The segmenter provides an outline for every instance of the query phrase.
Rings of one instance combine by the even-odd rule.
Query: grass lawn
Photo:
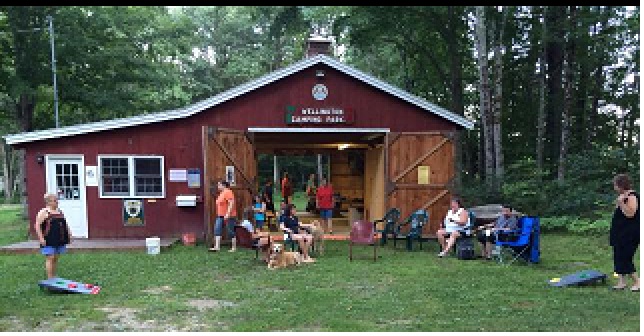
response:
[[[305,211],[308,199],[305,192],[294,192],[291,202],[292,201],[298,211]],[[276,210],[279,210],[279,206],[283,198],[280,191],[276,191],[273,196],[273,198]]]
[[[0,292],[0,331],[329,331],[639,331],[640,321],[639,295],[628,291],[612,291],[603,285],[583,287],[556,288],[546,285],[549,279],[584,269],[596,269],[612,275],[611,253],[605,237],[588,237],[545,233],[542,237],[542,262],[537,265],[517,265],[503,266],[481,260],[461,261],[453,257],[441,259],[436,257],[436,243],[422,251],[393,250],[392,245],[378,250],[382,257],[375,263],[369,259],[373,250],[362,245],[354,252],[361,258],[349,263],[347,242],[327,242],[326,253],[316,263],[303,265],[295,269],[271,271],[254,259],[254,251],[208,253],[203,246],[192,247],[176,246],[155,256],[139,252],[74,252],[62,256],[59,271],[61,277],[100,284],[103,288],[99,295],[59,295],[43,293],[36,282],[44,277],[44,258],[39,255],[0,255],[0,271],[3,276]],[[16,210],[0,210],[0,244],[20,241],[24,236],[24,222],[16,219]]]

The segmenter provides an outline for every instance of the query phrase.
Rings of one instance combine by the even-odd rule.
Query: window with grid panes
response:
[[[162,157],[147,157],[135,156],[111,157],[99,157],[101,176],[101,197],[163,197],[163,161]]]
[[[101,158],[101,176],[102,196],[130,196],[129,169],[129,161],[127,157],[122,158]]]
[[[134,174],[135,196],[162,196],[162,185],[161,162],[160,158],[134,158]]]

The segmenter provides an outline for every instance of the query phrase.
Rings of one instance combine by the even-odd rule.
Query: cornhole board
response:
[[[584,270],[575,273],[564,276],[561,278],[554,278],[549,280],[548,283],[552,286],[560,287],[569,286],[581,286],[595,284],[599,282],[605,283],[606,281],[607,275],[598,271],[594,270]]]
[[[101,287],[97,285],[70,280],[61,278],[54,278],[50,279],[39,281],[38,285],[44,290],[57,293],[84,294],[97,294],[101,291]]]

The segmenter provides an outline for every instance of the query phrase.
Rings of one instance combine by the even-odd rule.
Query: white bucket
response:
[[[160,238],[158,237],[153,237],[149,238],[146,238],[147,255],[148,254],[155,255],[160,253]]]

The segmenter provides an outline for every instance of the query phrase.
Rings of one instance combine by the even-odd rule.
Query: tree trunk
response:
[[[20,203],[22,206],[22,216],[24,219],[28,219],[27,191],[26,186],[26,169],[25,150],[16,150],[15,153],[17,153],[17,160],[16,164],[19,168],[17,176],[18,186],[18,192],[20,196]]]
[[[452,112],[462,116],[464,115],[463,90],[463,81],[462,54],[459,47],[458,38],[455,33],[455,29],[446,29],[445,32],[447,34],[446,38],[447,50],[449,55],[450,79],[450,95],[451,93],[450,105]],[[462,132],[456,132],[454,139],[455,163],[455,171],[454,184],[456,189],[459,191],[462,183],[463,161],[463,149],[464,137]],[[455,27],[463,24],[462,20],[455,14],[453,6],[448,6],[448,27]]]
[[[11,203],[13,198],[14,184],[13,172],[12,157],[13,155],[10,147],[3,142],[0,145],[0,159],[2,159],[3,171],[4,193],[5,199],[5,203]]]
[[[496,190],[500,190],[503,179],[504,171],[502,145],[502,105],[502,88],[503,70],[502,55],[504,30],[508,12],[507,6],[503,6],[501,22],[494,53],[495,61],[495,81],[494,100],[493,125],[495,174]]]
[[[21,131],[28,132],[33,130],[33,115],[35,104],[35,99],[34,95],[24,93],[19,95],[19,99],[15,106],[16,108],[15,112],[20,126]]]
[[[548,99],[546,107],[546,116],[547,120],[546,129],[546,133],[549,137],[545,152],[549,154],[544,158],[547,163],[549,160],[553,168],[559,153],[561,134],[561,108],[563,105],[563,89],[562,84],[563,78],[564,43],[565,31],[564,27],[565,21],[565,13],[559,6],[548,10],[545,17],[548,28],[548,34],[546,35],[547,47],[546,51],[547,71],[547,84],[548,90],[547,95]]]
[[[576,19],[576,10],[575,6],[569,6],[569,13],[570,19],[568,20],[569,24],[568,41],[565,55],[564,66],[564,103],[562,111],[561,129],[560,148],[558,162],[557,177],[558,183],[563,183],[565,179],[565,168],[568,149],[568,137],[571,111],[572,107],[573,99],[572,95],[573,91],[573,64],[575,64],[575,59]]]
[[[597,116],[599,115],[599,103],[603,98],[603,86],[605,81],[603,67],[607,61],[607,52],[602,48],[607,39],[612,38],[607,31],[608,24],[610,18],[611,6],[602,7],[598,6],[597,10],[600,14],[601,22],[593,27],[594,37],[593,41],[597,41],[593,49],[596,61],[591,94],[592,99],[591,108],[587,122],[586,149],[591,149],[596,141]]]
[[[539,62],[539,73],[538,77],[539,95],[539,103],[537,121],[537,137],[536,160],[537,167],[540,173],[543,172],[544,166],[544,152],[545,130],[545,124],[546,120],[545,115],[546,98],[545,100],[546,82],[546,52],[547,48],[546,41],[547,27],[545,17],[548,6],[543,6],[543,15],[544,19],[542,22],[542,50]]]
[[[487,31],[485,21],[484,6],[476,6],[476,46],[478,57],[480,104],[480,108],[482,132],[482,138],[484,149],[485,181],[489,183],[494,177],[494,164],[493,131],[491,127],[490,105],[490,92],[487,47]]]

